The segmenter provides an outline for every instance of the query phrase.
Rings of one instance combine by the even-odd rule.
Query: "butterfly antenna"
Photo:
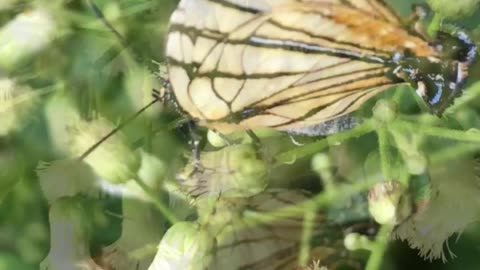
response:
[[[162,67],[162,63],[154,61],[147,61],[144,55],[138,51],[132,50],[130,45],[126,38],[119,32],[115,28],[109,20],[105,16],[99,7],[91,0],[85,0],[88,6],[92,11],[95,15],[104,25],[107,28],[112,32],[121,44],[123,48],[128,50],[133,55],[136,62],[142,65],[148,67],[149,71],[156,75],[158,74],[158,69]],[[163,85],[168,84],[166,78],[160,78]]]
[[[102,11],[100,9],[95,3],[90,0],[86,0],[86,2],[97,18],[99,18],[106,27],[113,32],[116,37],[122,44],[125,48],[128,48],[128,44],[126,40],[113,26],[107,19],[104,15]]]
[[[155,97],[155,99],[132,115],[103,137],[97,142],[85,151],[79,158],[79,160],[83,160],[100,146],[100,145],[111,137],[119,131],[128,124],[132,122],[134,120],[141,114],[161,99],[157,97]]]
[[[163,95],[164,91],[160,91],[153,89],[153,100],[134,114],[121,123],[83,153],[78,159],[83,160],[94,151],[103,143],[123,128],[134,120],[141,114],[149,108],[159,101],[166,99]],[[114,34],[121,44],[125,49],[129,49],[129,44],[124,36],[117,31],[104,15],[98,6],[91,0],[86,0],[88,7],[92,10],[96,17],[100,19],[103,24]],[[146,61],[142,54],[133,51],[134,58],[142,65],[144,65]],[[162,77],[158,78],[161,80],[164,87],[168,85],[168,80]],[[152,60],[152,63],[156,64],[156,69],[162,67],[162,63],[158,63]],[[154,69],[151,65],[147,65],[148,69],[153,72]],[[154,73],[158,75],[158,71],[155,71]]]

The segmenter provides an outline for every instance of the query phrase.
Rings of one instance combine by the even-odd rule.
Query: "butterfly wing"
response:
[[[371,14],[376,17],[392,24],[401,25],[402,21],[395,11],[392,10],[384,1],[380,0],[332,0],[332,1],[340,4],[344,4],[349,6]]]
[[[400,82],[392,73],[394,67],[389,62],[395,53],[408,50],[419,56],[431,56],[437,53],[426,41],[409,34],[406,30],[389,21],[394,17],[384,15],[389,9],[379,9],[383,4],[378,1],[344,1],[340,4],[333,0],[319,1],[259,1],[272,4],[261,7],[246,0],[224,0],[204,1],[204,8],[211,12],[193,23],[186,6],[183,10],[183,14],[174,19],[169,38],[167,53],[171,63],[170,76],[175,94],[182,108],[205,125],[226,133],[240,129],[251,129],[261,127],[271,127],[281,130],[309,127],[342,116],[356,109],[368,99]],[[369,10],[377,13],[366,16]],[[370,8],[362,4],[369,2]],[[221,21],[217,18],[229,18]]]
[[[227,7],[231,7],[240,8],[244,11],[253,13],[262,12],[268,12],[275,8],[283,5],[299,3],[330,3],[341,4],[353,9],[356,9],[369,14],[383,20],[394,24],[401,25],[401,19],[383,0],[254,0],[256,1],[248,0],[210,0],[210,2]]]

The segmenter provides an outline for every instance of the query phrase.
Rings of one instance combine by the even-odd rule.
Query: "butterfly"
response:
[[[319,126],[347,115],[357,109],[369,99],[397,85],[408,84],[413,87],[433,114],[440,116],[462,92],[477,49],[473,41],[463,31],[439,32],[435,40],[430,40],[422,33],[411,27],[381,0],[182,0],[172,15],[166,45],[166,53],[171,94],[179,108],[197,123],[225,134],[241,130],[268,128],[296,133],[314,135]]]

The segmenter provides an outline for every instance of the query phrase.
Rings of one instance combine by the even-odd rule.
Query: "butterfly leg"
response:
[[[263,160],[265,158],[265,154],[264,149],[262,146],[262,144],[260,138],[251,130],[246,130],[246,134],[250,137],[253,143],[253,146],[257,154],[257,156],[258,158]]]
[[[196,125],[194,121],[188,121],[187,124],[188,129],[190,137],[189,144],[191,146],[192,150],[192,155],[194,159],[194,165],[195,171],[201,169],[200,154],[200,149],[201,137],[196,131]]]
[[[261,149],[261,142],[258,136],[251,130],[247,130],[246,133],[251,139],[254,145],[257,150]]]
[[[201,171],[202,167],[200,160],[200,150],[202,138],[196,131],[196,123],[192,120],[185,121],[180,122],[182,123],[177,123],[176,130],[184,139],[188,140],[188,144],[191,150],[192,155],[193,159],[194,170],[192,174],[196,172]]]
[[[152,91],[152,97],[157,100],[160,100],[160,102],[163,98],[161,91],[153,88]]]

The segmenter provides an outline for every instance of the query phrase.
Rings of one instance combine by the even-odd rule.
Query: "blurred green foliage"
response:
[[[4,5],[0,3],[0,27],[5,26],[20,14],[39,9],[46,10],[51,17],[53,32],[41,49],[22,59],[0,59],[0,78],[11,79],[20,87],[28,87],[29,91],[37,94],[33,106],[23,106],[26,113],[10,112],[22,117],[14,120],[15,128],[0,138],[0,269],[35,270],[50,250],[48,214],[48,203],[42,192],[35,172],[38,162],[59,159],[67,155],[59,149],[59,139],[66,135],[55,130],[56,124],[69,122],[70,109],[86,120],[93,119],[100,115],[115,123],[120,122],[148,103],[152,88],[161,88],[160,83],[153,75],[155,65],[150,60],[162,61],[169,16],[176,6],[176,0],[98,0],[94,1],[125,39],[128,49],[102,23],[95,15],[85,1],[7,0]],[[174,112],[158,113],[158,108],[123,129],[128,141],[152,154],[166,164],[172,175],[178,168],[177,160],[189,150],[186,139],[172,127],[182,117]],[[451,270],[478,269],[480,233],[477,226],[471,226],[454,246],[450,246],[458,258],[445,263],[425,261],[403,243],[393,242],[384,259],[383,269],[422,269]],[[474,128],[480,128],[480,85],[476,84],[468,90],[476,93],[468,102],[442,120],[421,116],[414,119],[408,116],[420,113],[412,90],[405,87],[390,91],[380,98],[396,101],[404,120],[413,120],[422,125],[436,125],[465,131]],[[378,175],[380,158],[378,153],[377,138],[373,133],[359,138],[350,137],[338,147],[334,136],[326,147],[336,159],[345,162],[337,167],[339,177],[364,181],[364,175]],[[118,238],[120,233],[120,220],[107,213],[121,213],[119,197],[101,196],[88,207],[92,213],[93,239],[91,246],[94,254]],[[420,143],[433,171],[448,167],[451,160],[468,160],[472,153],[480,149],[478,140],[475,144],[423,136]],[[307,188],[317,192],[321,187],[313,185],[311,179],[318,177],[310,168],[310,160],[300,159],[295,165],[278,167],[271,177],[280,185]],[[475,27],[480,21],[476,15],[454,22],[470,29],[476,39],[480,41],[480,28]],[[412,4],[424,1],[389,1],[404,17],[408,16]],[[407,166],[400,161],[401,149],[391,148],[395,166]],[[365,105],[358,114],[370,117],[375,100]],[[472,68],[471,83],[480,78],[479,65]],[[2,54],[2,44],[9,41],[0,40],[0,57],[10,57],[12,52]],[[294,148],[286,138],[280,143],[284,149]],[[13,117],[2,111],[0,127],[4,118]],[[32,49],[26,44],[21,50]],[[359,163],[361,168],[351,169]],[[34,33],[43,29],[31,29]]]

